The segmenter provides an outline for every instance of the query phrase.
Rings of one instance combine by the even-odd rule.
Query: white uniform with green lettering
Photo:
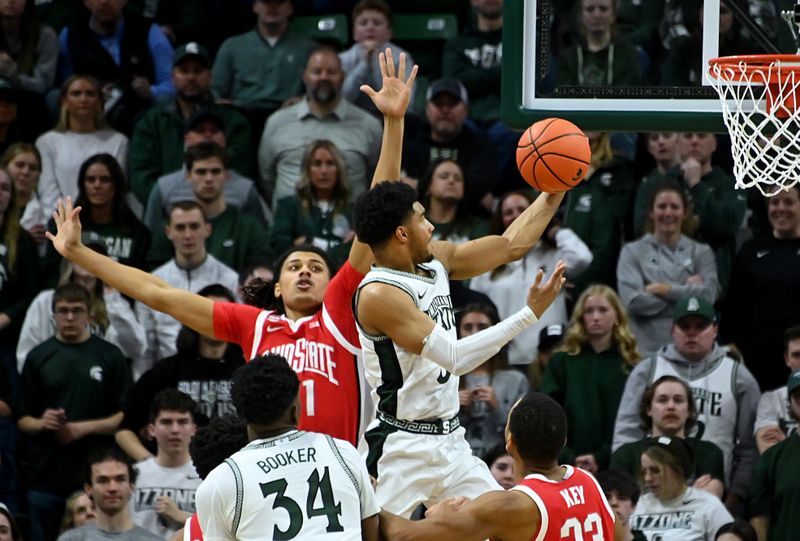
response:
[[[482,460],[474,456],[464,437],[464,430],[455,423],[459,409],[458,384],[459,378],[425,357],[410,352],[397,345],[387,336],[375,336],[367,333],[358,325],[366,378],[372,389],[372,398],[377,407],[377,417],[368,427],[365,437],[369,447],[367,462],[368,471],[378,480],[376,495],[381,508],[407,518],[421,502],[428,506],[444,499],[459,496],[474,498],[488,491],[501,489]],[[434,260],[417,266],[424,274],[415,274],[374,266],[362,281],[356,294],[356,304],[361,288],[370,283],[382,283],[396,287],[408,294],[418,307],[456,340],[456,331],[447,270],[439,260]]]
[[[317,433],[292,430],[274,438],[253,441],[212,471],[198,489],[196,499],[198,517],[206,541],[231,540],[259,540],[270,539],[276,541],[305,540],[361,541],[361,520],[379,513],[373,490],[362,458],[350,443]]]

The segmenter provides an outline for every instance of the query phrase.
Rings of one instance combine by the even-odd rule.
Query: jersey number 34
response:
[[[305,520],[323,516],[327,517],[326,533],[345,531],[339,520],[341,513],[341,503],[335,501],[330,481],[329,468],[325,467],[321,479],[318,470],[314,470],[307,480],[308,490],[305,509],[305,514],[298,503],[292,498],[285,496],[285,492],[288,485],[286,479],[279,479],[265,483],[259,483],[264,498],[275,495],[273,509],[283,509],[288,513],[290,521],[287,530],[282,530],[276,525],[273,530],[273,541],[289,541],[296,537],[302,528]],[[321,507],[315,507],[318,493],[321,497]]]

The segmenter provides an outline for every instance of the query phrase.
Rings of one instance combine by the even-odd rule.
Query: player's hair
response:
[[[284,357],[273,354],[268,354],[254,359],[234,372],[232,379],[231,398],[238,415],[244,419],[248,424],[268,425],[278,420],[295,401],[299,387],[299,379]]]
[[[546,465],[556,462],[559,454],[565,445],[567,436],[567,419],[564,410],[555,400],[544,394],[537,392],[529,392],[514,405],[509,415],[508,427],[513,438],[520,456],[527,464]]]
[[[298,252],[308,252],[313,253],[321,258],[327,267],[329,276],[334,275],[334,268],[329,256],[325,251],[313,245],[307,244],[297,246],[293,246],[281,255],[276,261],[274,268],[274,276],[272,281],[266,281],[259,278],[254,279],[249,286],[242,286],[242,291],[243,303],[267,310],[274,310],[280,313],[285,313],[285,308],[282,297],[276,297],[274,293],[274,284],[279,282],[284,264],[291,255]]]
[[[383,0],[359,0],[353,8],[351,19],[355,25],[355,19],[362,13],[368,10],[380,12],[387,20],[389,28],[392,28],[392,10],[388,3]]]
[[[419,200],[427,209],[431,208],[431,196],[429,192],[437,170],[445,163],[451,163],[456,166],[461,173],[461,182],[463,189],[463,193],[461,198],[456,205],[456,212],[450,230],[450,235],[468,235],[472,221],[473,215],[470,209],[470,188],[466,180],[463,167],[455,160],[451,158],[438,158],[431,162],[428,166],[419,184],[418,191]],[[441,240],[447,240],[447,236],[442,236]]]
[[[724,534],[729,533],[735,535],[742,541],[758,541],[757,535],[755,530],[751,524],[745,520],[737,519],[735,521],[722,525],[717,531],[714,539],[717,540]]]
[[[333,214],[340,214],[347,209],[350,193],[350,188],[347,176],[347,165],[340,151],[332,141],[324,139],[318,139],[310,143],[302,159],[300,170],[300,177],[296,187],[297,195],[306,214],[310,214],[316,200],[315,190],[311,180],[311,165],[313,157],[317,150],[323,149],[329,152],[336,166],[337,181],[333,188],[332,204],[333,203]]]
[[[784,352],[788,352],[789,344],[792,341],[800,339],[800,325],[797,325],[790,327],[784,332],[783,337]]]
[[[637,348],[636,339],[629,326],[628,314],[616,292],[608,286],[600,284],[592,284],[579,297],[572,314],[561,351],[565,351],[569,356],[576,356],[588,342],[588,337],[583,320],[586,302],[590,296],[601,296],[612,306],[617,316],[617,323],[612,330],[612,338],[618,349],[621,356],[630,369],[634,366],[643,358]]]
[[[684,390],[687,403],[688,413],[688,417],[685,424],[685,429],[687,433],[697,422],[698,413],[692,390],[686,381],[678,377],[670,375],[664,375],[655,380],[654,382],[647,386],[642,396],[639,406],[639,414],[641,425],[645,432],[650,432],[653,425],[652,418],[647,412],[651,405],[658,387],[663,383],[668,382],[672,382],[680,384]]]
[[[84,480],[88,485],[92,486],[92,466],[108,461],[117,462],[123,464],[127,467],[129,479],[129,483],[135,484],[137,473],[130,458],[116,445],[110,445],[92,449],[89,453],[85,466],[84,473]]]
[[[472,313],[477,313],[485,315],[493,326],[500,322],[500,318],[495,307],[485,302],[475,302],[467,305],[460,310],[456,315],[456,330],[460,331],[461,321],[465,315]],[[507,346],[503,346],[497,354],[496,354],[484,364],[488,371],[491,379],[497,371],[508,368]],[[459,383],[459,388],[463,389],[466,382],[466,378],[460,378]]]
[[[218,158],[224,169],[228,169],[229,165],[229,161],[224,148],[217,143],[212,141],[203,141],[187,148],[184,153],[183,160],[187,171],[191,171],[195,162],[214,158]]]
[[[388,241],[394,234],[397,228],[405,223],[413,211],[413,205],[417,200],[417,192],[410,186],[400,181],[385,181],[370,190],[361,194],[356,202],[354,210],[354,229],[359,240],[374,248],[379,247]]]
[[[692,203],[687,192],[681,185],[676,182],[668,181],[654,190],[650,195],[648,202],[645,229],[648,233],[652,233],[655,228],[654,222],[650,215],[653,209],[657,197],[662,193],[669,192],[677,194],[681,200],[684,210],[684,217],[681,224],[681,230],[683,234],[690,237],[693,236],[699,226],[699,219],[694,213]]]
[[[489,468],[499,459],[503,457],[508,455],[506,448],[504,443],[500,443],[489,449],[483,456],[483,460]]]
[[[641,492],[635,478],[625,472],[611,469],[599,472],[595,476],[602,490],[607,497],[614,492],[618,498],[631,500],[632,504],[636,506]]]
[[[88,311],[91,307],[91,295],[87,289],[80,285],[72,283],[67,283],[56,288],[53,294],[51,305],[52,310],[54,311],[58,302],[83,303]]]
[[[185,212],[189,212],[195,210],[199,211],[205,224],[209,223],[209,221],[205,211],[201,205],[197,201],[191,200],[186,200],[173,203],[169,208],[165,219],[166,225],[171,225],[171,221],[172,215],[175,210],[180,210]]]
[[[189,445],[189,450],[194,467],[201,479],[205,479],[209,473],[231,455],[245,446],[248,442],[246,423],[236,415],[227,415],[211,419],[207,426],[199,428]]]
[[[197,404],[189,395],[174,388],[167,388],[156,393],[151,402],[149,416],[150,423],[154,423],[161,412],[168,411],[184,413],[189,413],[193,422],[195,421],[194,414]]]

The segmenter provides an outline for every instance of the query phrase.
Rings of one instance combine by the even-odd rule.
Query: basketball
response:
[[[584,178],[590,164],[591,152],[588,138],[579,128],[570,122],[559,118],[548,118],[535,123],[525,130],[519,140],[516,152],[516,160],[520,173],[527,183],[540,192],[557,193],[566,191],[577,185]]]

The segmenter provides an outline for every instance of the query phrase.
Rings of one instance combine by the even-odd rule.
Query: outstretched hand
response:
[[[70,251],[81,245],[81,225],[79,217],[80,207],[73,208],[72,198],[68,195],[65,201],[59,200],[53,215],[57,229],[57,233],[55,236],[49,231],[45,233],[48,239],[53,242],[53,246],[62,256],[67,257]]]
[[[559,260],[554,271],[547,281],[542,285],[544,275],[544,271],[540,269],[537,273],[533,284],[528,293],[527,304],[539,319],[542,315],[555,299],[560,291],[565,281],[564,274],[566,270],[566,265],[563,261]]]
[[[418,69],[417,65],[413,66],[409,75],[406,80],[406,53],[401,53],[399,59],[399,66],[396,71],[391,49],[387,48],[385,52],[379,53],[379,63],[382,76],[382,88],[378,92],[368,85],[361,85],[360,90],[369,96],[378,110],[383,114],[390,117],[400,118],[404,116],[409,104],[411,93]]]

